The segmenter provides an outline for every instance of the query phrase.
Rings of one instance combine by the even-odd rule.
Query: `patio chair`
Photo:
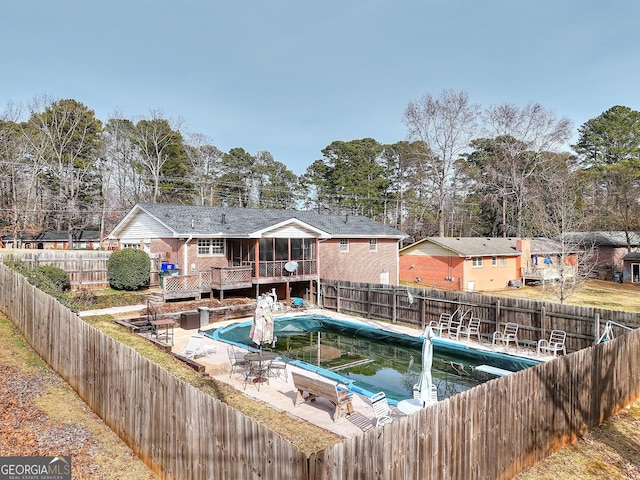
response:
[[[227,351],[231,367],[230,376],[235,372],[244,370],[247,366],[248,362],[246,361],[244,357],[246,353],[238,350],[232,345],[227,346]]]
[[[458,308],[452,314],[446,313],[441,313],[438,321],[432,321],[428,324],[438,336],[442,336],[445,331],[448,332],[451,325],[452,320],[456,318],[460,309]]]
[[[556,356],[559,351],[563,351],[563,355],[566,355],[566,346],[565,348],[566,333],[565,331],[557,330],[552,330],[549,339],[540,339],[537,344],[537,354],[540,355],[543,351]]]
[[[514,342],[516,345],[516,349],[519,348],[519,344],[517,336],[519,325],[515,323],[510,322],[505,324],[504,330],[502,332],[498,331],[494,332],[493,337],[492,344],[494,345],[499,342],[503,343],[508,349],[510,342]]]
[[[180,353],[183,356],[190,359],[194,359],[201,356],[207,356],[212,353],[217,353],[217,346],[208,344],[203,344],[202,341],[205,337],[202,335],[191,335],[188,343],[183,348]]]
[[[466,334],[466,338],[468,343],[470,341],[470,337],[473,335],[477,337],[479,343],[481,342],[480,331],[480,326],[481,322],[480,318],[476,317],[475,318],[472,313],[468,325],[462,325],[460,329],[460,334]]]
[[[384,425],[393,421],[391,417],[391,409],[387,401],[385,392],[380,392],[375,394],[371,398],[372,405],[376,418],[376,426],[380,426]]]
[[[279,378],[281,375],[284,379],[286,383],[288,379],[287,366],[289,362],[289,358],[285,356],[282,360],[278,359],[272,361],[269,367],[269,375],[275,378]]]
[[[460,334],[464,325],[465,317],[471,315],[471,309],[462,312],[456,317],[452,317],[449,323],[447,330],[448,337],[454,339],[459,340]],[[457,309],[456,312],[460,312]]]
[[[432,403],[436,403],[438,402],[437,391],[437,386],[434,384],[431,385],[431,390],[430,394],[431,400]],[[419,388],[417,384],[413,386],[413,398],[416,399],[421,399],[420,389]]]

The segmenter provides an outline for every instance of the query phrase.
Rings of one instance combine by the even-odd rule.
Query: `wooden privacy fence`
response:
[[[107,272],[107,263],[112,251],[90,250],[16,250],[4,252],[0,250],[0,261],[6,258],[19,259],[31,267],[47,265],[53,265],[61,268],[68,272],[71,288],[76,289],[109,287]],[[160,260],[158,254],[151,257],[150,285],[159,285],[160,277],[159,278]]]
[[[107,251],[81,250],[34,250],[6,253],[0,252],[1,258],[7,258],[20,259],[31,267],[53,265],[62,268],[68,273],[71,287],[78,289],[85,288],[108,287],[109,283],[107,279],[107,262],[111,252]]]
[[[589,431],[621,408],[640,396],[640,331],[635,331],[613,341],[604,343],[517,373],[493,380],[386,425],[318,452],[314,464],[316,478],[327,479],[353,478],[414,479],[509,479]]]
[[[280,478],[307,479],[307,458],[292,445],[265,427],[177,378],[131,349],[90,326],[51,297],[29,285],[26,279],[0,264],[0,309],[14,321],[35,351],[77,391],[80,396],[133,450],[146,463],[163,479],[273,479]]]
[[[0,264],[0,307],[17,325],[34,350],[68,382],[91,408],[163,479],[299,479],[303,480],[366,479],[400,480],[411,479],[508,479],[586,432],[640,396],[640,330],[615,339],[514,374],[496,379],[382,427],[376,428],[308,456],[267,428],[183,382],[129,348],[90,326],[51,297],[29,285],[24,278]]]
[[[603,331],[606,322],[610,321],[635,328],[640,326],[640,316],[636,313],[606,310],[598,308],[566,305],[522,299],[496,297],[475,293],[468,293],[349,282],[330,280],[321,280],[321,304],[325,308],[348,314],[380,319],[395,323],[399,322],[423,328],[432,320],[438,320],[440,313],[450,313],[459,308],[472,310],[473,314],[481,319],[481,331],[486,337],[499,330],[509,321],[519,324],[518,339],[524,343],[532,344],[543,338],[547,338],[552,329],[567,331],[567,348],[571,351],[580,350],[596,343]],[[614,326],[615,336],[625,333],[626,329]]]

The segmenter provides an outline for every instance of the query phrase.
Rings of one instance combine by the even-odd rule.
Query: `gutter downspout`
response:
[[[184,275],[188,275],[189,274],[188,261],[188,246],[193,237],[191,234],[185,241],[184,245],[183,256],[183,272],[187,272],[182,274]]]

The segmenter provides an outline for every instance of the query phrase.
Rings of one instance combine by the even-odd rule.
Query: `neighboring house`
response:
[[[623,257],[622,280],[627,281],[633,283],[640,283],[640,252],[631,252]]]
[[[556,280],[562,275],[566,278],[574,277],[577,260],[577,253],[574,246],[564,245],[558,241],[545,238],[537,237],[530,239],[522,239],[518,241],[518,247],[522,252],[521,260],[522,264],[520,275],[523,284],[530,282],[546,282]],[[564,256],[564,266],[560,267]]]
[[[118,242],[120,248],[130,247],[142,249],[165,262],[174,264],[182,277],[191,277],[197,279],[199,291],[215,291],[222,297],[225,291],[244,291],[258,296],[274,289],[279,298],[306,297],[315,289],[320,278],[370,283],[397,284],[399,279],[398,268],[399,241],[406,237],[402,232],[362,216],[328,215],[305,211],[155,204],[138,204],[124,217],[109,235],[109,240]],[[166,280],[174,280],[165,277],[165,299],[167,295]]]
[[[595,257],[594,261],[596,268],[603,270],[608,270],[611,272],[620,272],[623,268],[623,259],[628,253],[640,250],[640,235],[632,232],[628,232],[629,237],[627,241],[627,232],[621,231],[595,231],[591,232],[571,232],[566,234],[565,238],[575,245],[579,246],[584,250],[594,249]]]
[[[515,238],[451,237],[428,237],[400,250],[400,280],[421,283],[431,287],[462,291],[486,291],[502,289],[520,278],[521,252]]]
[[[429,237],[400,250],[400,280],[421,283],[432,287],[460,291],[490,291],[523,284],[528,281],[543,282],[555,280],[559,277],[558,261],[562,246],[556,241],[539,238],[531,239],[472,237]],[[564,263],[572,266],[576,262],[573,254]],[[573,275],[573,268],[564,269],[564,275]]]
[[[72,237],[72,245],[69,245],[69,236],[68,231],[62,231],[51,230],[47,231],[43,231],[30,238],[23,238],[20,243],[22,248],[29,249],[100,249],[100,232],[91,230],[74,230]],[[6,237],[2,240],[6,248],[15,248],[16,244],[12,237]]]

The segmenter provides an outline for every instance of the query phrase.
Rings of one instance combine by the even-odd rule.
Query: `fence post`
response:
[[[366,298],[367,306],[367,313],[366,318],[371,318],[371,294],[372,290],[371,283],[367,283],[367,294]]]
[[[594,319],[594,344],[598,344],[597,343],[600,337],[600,331],[599,327],[600,319],[600,314],[596,312]]]
[[[340,313],[339,312],[341,311],[340,300],[340,288],[341,286],[339,282],[338,281],[336,288],[336,312]]]
[[[78,284],[79,284],[78,288],[82,290],[84,273],[83,267],[84,261],[82,257],[78,260]]]
[[[395,284],[392,289],[392,323],[397,323],[397,292]]]
[[[541,306],[541,333],[540,338],[546,338],[545,320],[546,312],[545,305]]]
[[[499,331],[500,330],[499,326],[500,312],[500,300],[496,300],[495,319],[495,331]]]
[[[423,331],[426,327],[426,293],[424,289],[423,290],[419,307],[421,328]]]

